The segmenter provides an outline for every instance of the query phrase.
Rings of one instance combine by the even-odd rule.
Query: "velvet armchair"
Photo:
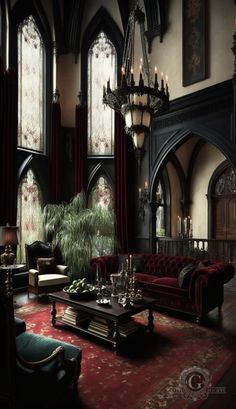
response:
[[[81,349],[73,345],[58,340],[27,332],[25,328],[24,322],[14,319],[14,313],[12,296],[12,292],[0,289],[0,326],[1,330],[0,335],[0,409],[27,409],[32,408],[49,409],[65,407],[75,392],[77,392],[77,385],[80,372],[81,356]],[[64,402],[63,406],[60,405]]]
[[[49,243],[45,243],[41,241],[36,241],[31,244],[25,244],[26,258],[27,266],[29,274],[29,278],[28,293],[31,292],[37,294],[46,293],[60,290],[69,283],[70,279],[68,275],[68,266],[63,265],[58,263],[57,254],[54,252]]]

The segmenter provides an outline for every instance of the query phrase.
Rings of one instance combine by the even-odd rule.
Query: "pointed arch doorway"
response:
[[[215,173],[211,191],[212,205],[212,237],[219,240],[236,240],[236,176],[235,172],[231,166],[224,164],[224,167],[219,167]]]

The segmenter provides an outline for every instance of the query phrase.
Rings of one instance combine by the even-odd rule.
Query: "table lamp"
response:
[[[7,224],[6,226],[0,226],[0,245],[5,246],[5,251],[0,257],[1,264],[3,264],[7,266],[10,265],[14,264],[15,259],[15,255],[12,250],[12,246],[16,246],[18,243],[17,233],[18,227]]]

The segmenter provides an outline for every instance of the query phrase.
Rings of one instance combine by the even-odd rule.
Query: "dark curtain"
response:
[[[53,101],[52,106],[52,127],[51,150],[51,202],[56,204],[60,203],[61,195],[61,190],[60,188],[61,184],[60,165],[61,167],[60,154],[60,146],[61,124],[61,109],[59,101]]]
[[[133,151],[132,140],[126,133],[124,120],[121,114],[117,113],[115,115],[115,212],[117,220],[117,234],[120,247],[119,251],[122,253],[131,252],[133,247],[132,236],[134,217],[134,186],[135,184],[133,178]]]
[[[8,223],[14,226],[16,222],[17,204],[17,136],[17,72],[11,69],[4,71],[2,60],[0,56],[0,139],[1,143],[0,154],[0,224],[4,225]]]
[[[75,131],[74,150],[74,193],[75,195],[83,190],[86,191],[87,185],[87,106],[76,105],[75,119],[76,125]]]

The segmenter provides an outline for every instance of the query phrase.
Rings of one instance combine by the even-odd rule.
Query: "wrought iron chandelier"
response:
[[[156,116],[167,109],[169,105],[168,79],[166,75],[165,82],[162,72],[160,84],[158,82],[158,75],[156,66],[151,80],[151,74],[148,62],[144,29],[145,15],[137,4],[135,8],[130,14],[128,24],[125,40],[123,58],[121,72],[121,82],[117,89],[112,90],[110,87],[110,80],[107,81],[107,87],[103,87],[103,103],[107,105],[111,108],[122,113],[126,124],[125,128],[127,133],[132,136],[135,149],[139,152],[140,156],[143,147],[145,135],[149,133],[152,118]],[[139,50],[136,50],[135,40],[138,45]],[[134,82],[136,74],[138,81]],[[139,59],[135,58],[139,52]],[[143,54],[140,59],[140,52]],[[138,24],[140,29],[138,31]]]

